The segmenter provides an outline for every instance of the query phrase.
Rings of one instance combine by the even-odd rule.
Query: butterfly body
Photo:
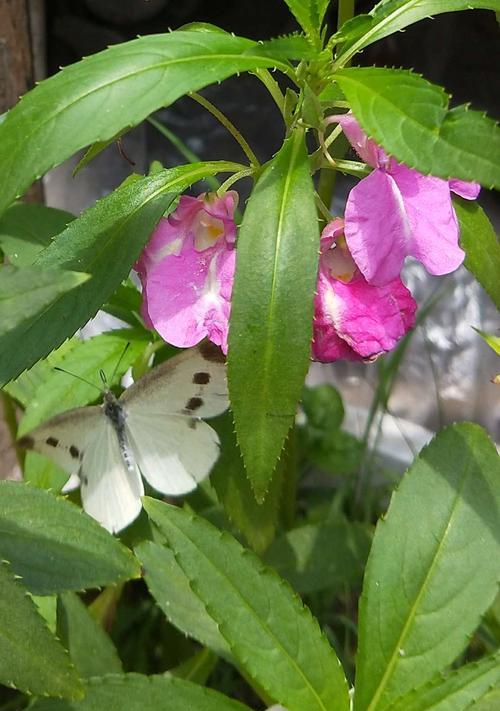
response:
[[[212,344],[205,342],[172,358],[151,371],[128,389],[118,398],[108,389],[104,392],[102,405],[78,408],[57,415],[18,440],[18,444],[50,458],[70,474],[70,482],[80,484],[83,508],[112,532],[119,531],[131,522],[141,510],[141,498],[144,493],[141,474],[156,491],[172,496],[182,495],[194,489],[201,480],[207,476],[219,453],[218,434],[201,418],[217,416],[228,407],[225,361],[219,349]]]

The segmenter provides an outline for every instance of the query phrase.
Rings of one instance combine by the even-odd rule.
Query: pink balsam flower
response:
[[[414,325],[416,304],[412,296],[399,277],[380,287],[369,284],[356,266],[349,252],[343,234],[345,221],[336,219],[325,227],[321,236],[317,291],[314,304],[313,342],[312,347],[313,358],[322,362],[331,362],[339,359],[358,360],[372,360],[381,354],[391,350],[402,336]]]
[[[375,170],[363,179],[350,191],[345,209],[345,236],[353,259],[369,283],[377,285],[387,284],[399,276],[405,257],[412,256],[422,263],[430,274],[441,275],[454,271],[463,262],[464,254],[458,243],[459,226],[451,200],[450,190],[467,199],[476,199],[480,189],[480,185],[453,179],[448,181],[430,176],[425,176],[390,157],[372,140],[367,138],[352,113],[328,117],[330,122],[338,122],[349,141],[361,158]]]
[[[229,191],[222,197],[212,194],[204,194],[197,197],[181,196],[177,209],[167,218],[163,218],[157,226],[136,265],[143,287],[142,315],[147,325],[155,328],[165,341],[177,347],[191,347],[207,337],[226,352],[231,293],[235,266],[235,249],[236,228],[233,217],[238,198],[237,192]]]

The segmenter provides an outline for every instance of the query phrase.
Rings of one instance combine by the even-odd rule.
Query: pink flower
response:
[[[181,196],[177,209],[167,218],[161,220],[142,253],[136,265],[143,287],[142,315],[147,325],[155,328],[165,341],[179,347],[191,347],[206,337],[227,352],[227,339],[230,301],[235,265],[235,249],[236,227],[232,216],[238,201],[237,192],[229,191],[219,198],[214,194],[203,194],[196,198]]]
[[[313,342],[312,347],[313,359],[328,363],[340,359],[357,360],[374,359],[381,354],[392,349],[400,338],[414,325],[416,304],[409,291],[398,277],[382,287],[372,285],[367,282],[352,259],[343,235],[345,221],[336,219],[325,227],[321,237],[317,292],[314,305]]]
[[[436,275],[446,274],[458,268],[464,259],[464,253],[458,244],[459,232],[458,223],[451,200],[450,190],[467,199],[476,199],[480,189],[480,185],[453,179],[447,181],[431,176],[425,176],[391,158],[372,140],[367,137],[351,113],[329,117],[329,121],[338,122],[353,147],[364,161],[374,168],[373,172],[361,181],[350,191],[345,212],[345,237],[353,258],[368,282],[377,285],[387,284],[399,276],[405,257],[412,256],[421,262],[430,273]]]

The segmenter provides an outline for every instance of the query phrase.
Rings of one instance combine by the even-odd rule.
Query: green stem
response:
[[[255,69],[252,73],[265,85],[280,111],[284,119],[285,117],[285,102],[284,97],[276,80],[272,76],[268,69]]]
[[[219,196],[223,195],[234,183],[241,179],[245,177],[251,176],[255,173],[254,168],[249,168],[238,172],[232,175],[225,181],[220,186],[217,191]]]
[[[208,100],[204,97],[196,92],[190,92],[188,95],[212,114],[228,131],[238,143],[247,157],[253,167],[257,169],[260,168],[260,164],[256,156],[243,136],[229,119],[216,107]]]
[[[200,157],[191,150],[179,137],[159,121],[152,117],[148,117],[147,120],[150,124],[172,143],[179,152],[182,155],[191,163],[201,162]],[[208,186],[214,191],[218,189],[221,183],[213,176],[209,176],[204,179]]]
[[[339,0],[338,9],[337,29],[341,28],[343,24],[354,16],[354,8],[355,0]]]
[[[323,168],[320,173],[317,191],[319,198],[328,211],[330,209],[336,181],[337,172],[330,165],[328,169]],[[320,220],[320,228],[322,229],[326,222],[324,215],[321,215]]]

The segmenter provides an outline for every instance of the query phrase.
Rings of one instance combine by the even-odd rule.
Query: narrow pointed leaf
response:
[[[476,425],[465,423],[447,427],[420,453],[392,498],[387,516],[378,523],[366,571],[360,610],[358,663],[354,711],[383,711],[399,697],[432,679],[458,656],[496,596],[500,569],[500,460],[494,446],[483,429]]]
[[[251,547],[259,554],[266,550],[274,537],[278,523],[283,484],[283,472],[279,463],[274,473],[267,494],[262,504],[257,502],[245,470],[242,457],[234,432],[234,427],[230,412],[210,423],[216,430],[223,445],[219,457],[210,474],[210,480],[230,520],[245,537]]]
[[[278,67],[288,72],[289,65],[280,58],[262,52],[258,43],[223,32],[213,31],[178,31],[165,34],[149,35],[113,46],[66,68],[43,82],[27,94],[6,116],[0,127],[0,213],[37,178],[87,145],[111,139],[124,129],[136,125],[157,109],[167,106],[187,92],[196,90],[240,72],[262,67]]]
[[[491,223],[482,208],[476,203],[456,197],[453,201],[460,227],[460,244],[466,254],[464,264],[485,290],[498,308],[500,310],[500,244]]]
[[[161,710],[170,711],[251,711],[246,705],[230,699],[217,691],[169,675],[145,676],[133,673],[123,675],[107,675],[89,680],[85,688],[86,695],[84,700],[76,702],[53,700],[40,700],[30,707],[33,711],[104,711],[157,711]]]
[[[313,188],[302,131],[296,131],[284,144],[281,150],[267,165],[248,202],[238,240],[237,266],[232,297],[232,307],[229,342],[228,379],[237,437],[248,475],[258,499],[264,498],[289,429],[294,421],[297,405],[309,364],[312,329],[313,301],[317,270],[319,235]]]
[[[314,38],[319,37],[322,22],[329,4],[329,0],[285,0],[290,10],[306,33],[308,35]]]
[[[0,217],[0,248],[8,258],[10,263],[16,266],[27,266],[32,264],[39,252],[47,246],[53,237],[64,230],[69,222],[74,219],[74,215],[68,212],[38,204],[22,203],[15,203]]]
[[[229,647],[226,641],[219,631],[217,624],[208,614],[202,602],[191,588],[189,579],[184,571],[178,564],[172,551],[167,547],[151,541],[145,541],[135,548],[135,553],[142,565],[144,578],[150,592],[168,619],[176,628],[215,652],[219,656],[230,659],[232,655]]]
[[[59,596],[57,603],[57,635],[69,652],[71,658],[80,675],[84,678],[122,672],[122,666],[116,649],[110,638],[99,623],[92,616],[85,605],[74,592],[66,592]]]
[[[463,711],[476,708],[475,704],[488,695],[492,687],[500,685],[500,653],[484,658],[476,663],[471,663],[452,672],[446,677],[440,678],[418,689],[413,690],[390,706],[388,711]]]
[[[30,328],[33,322],[40,318],[57,300],[89,279],[89,275],[73,271],[65,271],[57,269],[46,269],[38,267],[25,267],[21,268],[9,265],[3,265],[0,269],[0,351],[7,349],[11,341],[15,341],[18,353],[21,339]],[[13,352],[8,356],[15,357]]]
[[[446,179],[450,177],[479,182],[486,187],[500,188],[500,164],[497,159],[500,152],[500,129],[494,121],[478,111],[471,110],[465,105],[449,109],[449,97],[442,88],[427,81],[412,71],[372,67],[339,70],[334,76],[351,105],[352,111],[367,134],[373,138],[400,161],[424,174],[430,174]]]
[[[145,499],[145,509],[163,535],[194,590],[212,618],[217,622],[235,657],[248,674],[274,699],[291,711],[347,711],[349,704],[347,684],[339,662],[309,611],[283,580],[228,534],[222,533],[204,520],[190,515],[184,511],[152,499]]]
[[[14,572],[23,578],[24,583],[31,592],[41,595],[103,586],[139,576],[139,565],[128,549],[91,518],[74,505],[43,490],[17,482],[3,481],[0,485],[0,557],[9,561]]]
[[[334,38],[343,44],[336,62],[339,66],[343,66],[356,53],[372,43],[403,29],[408,26],[425,18],[447,12],[466,10],[474,8],[500,11],[500,0],[382,0],[367,15],[358,15],[345,23]]]
[[[39,614],[33,601],[5,563],[0,562],[0,684],[11,686],[31,694],[59,696],[77,698],[82,696],[83,690],[77,673],[66,651],[49,630],[45,621]]]
[[[88,272],[92,276],[86,283],[53,301],[23,332],[23,347],[20,352],[17,330],[5,335],[0,352],[0,386],[15,377],[58,346],[91,318],[126,277],[157,222],[178,194],[205,175],[232,168],[233,164],[221,162],[182,166],[124,184],[118,189],[98,202],[76,219],[37,257],[37,267]]]

